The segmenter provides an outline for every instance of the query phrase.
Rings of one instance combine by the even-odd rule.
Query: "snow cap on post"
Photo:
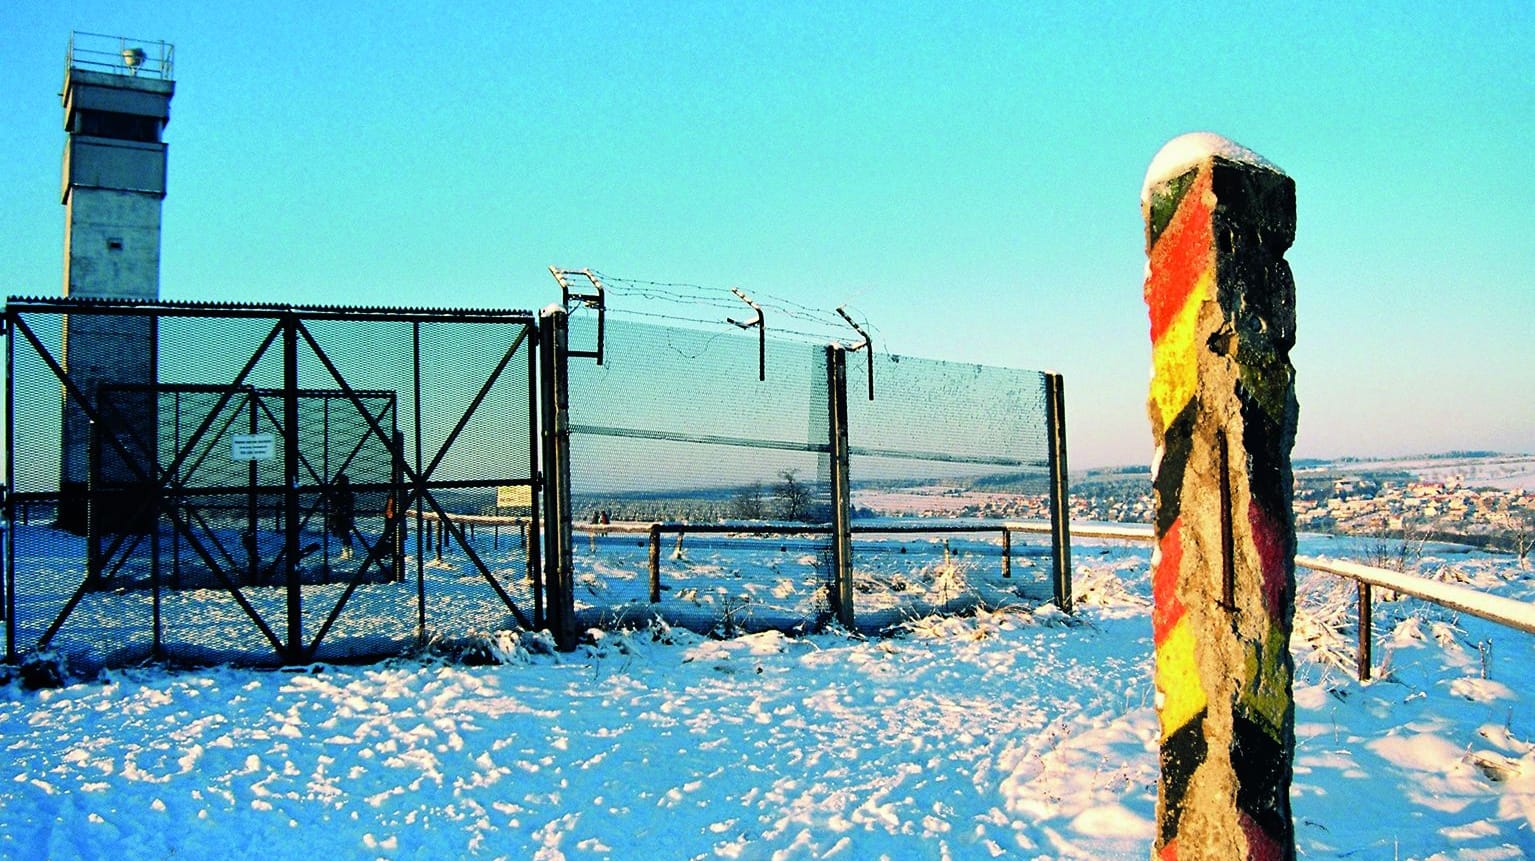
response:
[[[1294,181],[1267,159],[1219,135],[1198,132],[1169,141],[1149,167],[1141,194],[1148,259],[1144,296],[1149,310],[1153,365],[1148,407],[1156,448],[1153,470],[1157,547],[1153,557],[1155,677],[1162,744],[1155,854],[1158,859],[1293,859],[1295,852],[1289,801],[1294,746],[1293,671],[1289,650],[1294,598],[1294,537],[1290,456],[1298,413],[1289,354],[1295,338],[1295,289],[1284,255],[1295,235]]]

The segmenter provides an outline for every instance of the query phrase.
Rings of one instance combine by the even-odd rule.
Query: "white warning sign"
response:
[[[269,432],[260,434],[252,434],[234,435],[231,440],[231,459],[235,461],[262,461],[274,459],[275,453],[275,436]]]

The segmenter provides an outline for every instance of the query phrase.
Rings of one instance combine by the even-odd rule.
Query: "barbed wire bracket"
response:
[[[598,276],[590,269],[573,270],[550,266],[549,271],[562,289],[562,303],[568,313],[575,303],[596,311],[597,322],[596,347],[594,351],[567,350],[569,356],[594,358],[599,366],[603,365],[605,325],[605,288]]]
[[[868,397],[869,401],[874,401],[874,377],[872,340],[866,331],[857,324],[846,312],[844,306],[838,306],[835,311],[862,337],[862,341],[856,344],[845,344],[843,348],[850,352],[857,352],[861,350],[866,350],[868,385]]]
[[[753,309],[756,315],[754,319],[747,321],[740,321],[727,317],[727,322],[743,329],[757,328],[759,336],[759,381],[765,381],[765,316],[761,306],[750,298],[739,288],[732,287],[731,292]]]

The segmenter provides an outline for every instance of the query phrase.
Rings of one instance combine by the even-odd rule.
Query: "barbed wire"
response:
[[[728,312],[741,312],[744,304],[729,289],[682,281],[665,281],[616,275],[592,269],[610,294],[626,298]],[[770,336],[788,336],[816,341],[847,341],[850,334],[846,322],[832,310],[811,306],[777,294],[748,290],[751,299],[763,308],[775,322],[769,329]],[[609,312],[712,327],[733,325],[717,314],[700,312],[693,315],[634,309],[609,304]],[[871,335],[877,352],[889,355],[879,328],[871,323],[866,313],[850,305],[843,305],[844,309]],[[775,323],[784,318],[810,326],[814,331]]]

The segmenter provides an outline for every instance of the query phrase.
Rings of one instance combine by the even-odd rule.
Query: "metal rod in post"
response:
[[[851,509],[848,472],[849,450],[847,419],[846,368],[846,350],[838,344],[827,346],[829,417],[829,450],[833,522],[831,582],[829,586],[832,609],[841,625],[848,630],[853,630],[855,625],[852,582],[852,568]]]
[[[651,524],[649,531],[649,541],[648,550],[650,581],[650,601],[654,604],[660,602],[661,583],[660,578],[660,553],[661,537],[659,524]]]
[[[1222,606],[1229,612],[1236,612],[1235,585],[1236,576],[1235,571],[1236,566],[1232,514],[1232,495],[1228,440],[1224,430],[1217,430],[1215,435],[1217,446],[1217,467],[1219,471],[1219,488],[1221,555]]]
[[[1044,373],[1044,378],[1048,455],[1050,473],[1049,484],[1049,501],[1052,530],[1052,578],[1054,601],[1063,611],[1071,612],[1073,603],[1070,549],[1070,506],[1063,377],[1058,373]]]
[[[287,643],[283,659],[290,664],[301,663],[305,646],[302,634],[301,587],[298,564],[300,549],[299,451],[298,354],[298,319],[291,313],[285,313],[282,324],[284,385],[283,390],[284,430],[284,552],[287,607]]]
[[[1358,653],[1357,668],[1360,681],[1367,681],[1371,678],[1372,660],[1372,585],[1363,581],[1356,581],[1358,596]]]

